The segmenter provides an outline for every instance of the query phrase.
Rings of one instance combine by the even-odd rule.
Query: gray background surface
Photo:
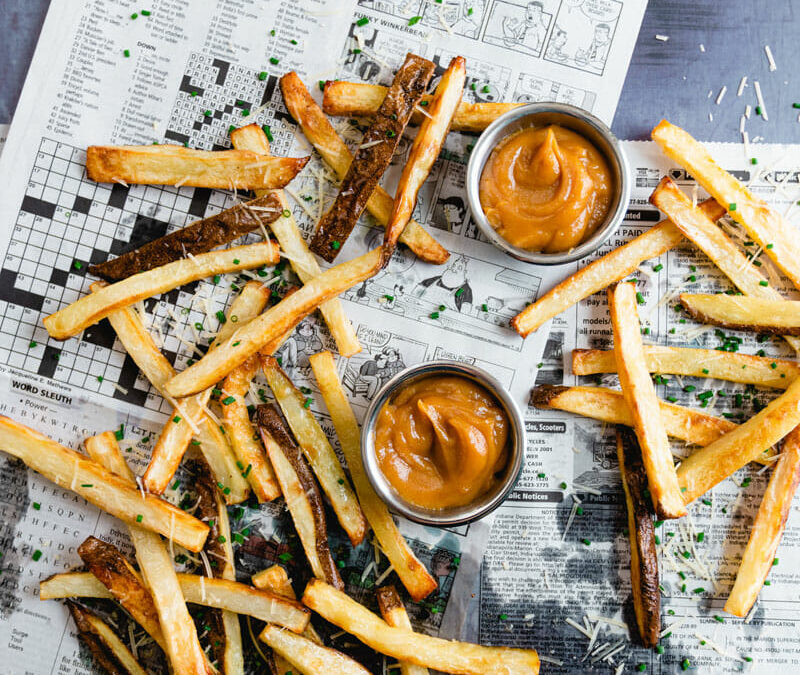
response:
[[[739,119],[746,103],[756,104],[753,89],[749,86],[741,98],[735,97],[739,81],[743,74],[760,81],[770,121],[752,120],[747,125],[751,138],[760,135],[765,142],[800,142],[799,109],[792,109],[792,102],[800,102],[800,1],[792,0],[651,0],[644,18],[613,126],[615,133],[624,139],[646,139],[651,128],[664,116],[703,140],[740,142]],[[50,0],[0,0],[0,124],[11,120]],[[779,70],[769,73],[764,44],[770,44]],[[727,85],[728,91],[719,107],[714,101],[722,85]],[[667,43],[656,40],[655,34],[669,35]]]

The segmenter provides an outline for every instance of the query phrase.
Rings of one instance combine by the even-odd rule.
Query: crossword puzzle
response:
[[[170,411],[120,344],[107,320],[93,326],[81,335],[63,342],[50,339],[42,324],[42,318],[89,292],[91,281],[86,275],[86,266],[127,251],[194,221],[230,207],[236,202],[229,192],[197,188],[93,183],[85,175],[85,150],[43,137],[0,272],[0,363],[154,410]],[[191,54],[165,134],[165,140],[203,149],[230,148],[228,126],[248,123],[271,124],[287,113],[275,112],[280,94],[275,76],[259,79],[260,72],[214,58]],[[224,279],[217,285],[203,280],[144,302],[149,327],[165,358],[181,369],[190,358],[200,356],[188,346],[218,330],[217,322],[208,318],[205,304],[214,312],[225,307],[230,279]],[[291,129],[281,125],[272,132],[274,153],[285,154],[291,141]],[[198,308],[196,292],[209,300]]]

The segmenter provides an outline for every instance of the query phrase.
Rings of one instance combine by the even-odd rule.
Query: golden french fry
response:
[[[437,583],[424,566],[416,557],[397,527],[384,502],[377,496],[365,473],[361,457],[360,432],[358,424],[338,377],[333,356],[328,352],[322,352],[309,357],[311,366],[335,428],[362,509],[380,544],[382,549],[401,581],[415,601],[420,601],[436,589]]]
[[[721,294],[694,294],[680,293],[679,302],[687,312],[699,322],[716,325],[736,330],[748,330],[770,334],[800,336],[800,301],[778,300],[769,300],[748,296],[732,296]]]
[[[376,249],[348,262],[338,264],[312,279],[306,284],[239,330],[231,337],[196,363],[174,377],[166,386],[168,393],[176,397],[188,396],[215,384],[248,358],[287,332],[325,301],[337,296],[346,290],[371,277],[380,270],[381,250]]]
[[[461,99],[466,78],[466,61],[462,56],[452,58],[449,66],[442,76],[428,108],[429,115],[421,124],[410,150],[398,184],[392,214],[386,226],[383,247],[383,265],[387,264],[395,248],[398,239],[409,222],[416,203],[419,190],[426,179],[442,147],[456,109]]]
[[[131,487],[123,480],[96,462],[72,450],[41,434],[6,417],[0,417],[0,447],[5,452],[21,460],[29,467],[60,487],[73,491],[94,505],[130,525],[136,525],[158,533],[194,552],[201,550],[209,531],[208,526],[180,509],[158,497]]]
[[[800,364],[793,361],[710,349],[673,347],[654,345],[644,345],[644,354],[648,370],[653,373],[712,378],[785,390],[800,373]],[[616,363],[613,351],[593,349],[574,349],[572,353],[572,370],[575,375],[589,375],[605,373],[616,373]]]
[[[274,358],[261,355],[262,369],[269,385],[298,443],[319,481],[321,487],[330,501],[340,523],[355,547],[363,540],[367,531],[367,523],[345,473],[327,437],[309,408],[307,400],[288,378]]]
[[[376,593],[379,609],[384,620],[390,626],[396,628],[402,628],[411,631],[413,630],[410,620],[400,597],[396,590],[393,586],[386,586],[378,589]],[[428,669],[406,661],[400,661],[400,667],[401,675],[429,675]]]
[[[113,674],[142,675],[148,675],[133,655],[110,627],[97,616],[87,609],[71,601],[67,601],[67,606],[78,630],[79,635],[89,648],[95,660],[108,672]]]
[[[693,207],[692,203],[669,177],[664,177],[650,198],[651,203],[667,214],[684,235],[706,254],[709,258],[745,295],[777,301],[783,300],[781,294],[769,286],[769,282],[747,258],[728,236],[698,208]],[[800,339],[787,336],[787,340],[795,350],[800,348]]]
[[[651,648],[657,644],[661,631],[659,573],[655,539],[655,530],[646,495],[648,487],[647,477],[642,460],[642,454],[635,434],[627,427],[617,427],[617,453],[626,503],[631,559],[631,582],[633,601],[639,635],[644,646]]]
[[[139,301],[203,278],[277,263],[279,259],[277,246],[270,241],[222,250],[218,250],[179,260],[148,271],[137,274],[99,289],[95,292],[81,298],[44,319],[43,323],[51,337],[60,340],[66,339],[107,317],[112,312],[132,305]]]
[[[657,514],[663,518],[677,518],[686,514],[686,509],[680,494],[671,451],[664,423],[660,416],[659,403],[644,358],[634,285],[620,282],[616,287],[609,289],[608,294],[614,341],[614,351],[623,395],[632,415],[636,434],[640,444],[653,504]]]
[[[204,672],[206,661],[205,655],[200,645],[194,623],[187,609],[171,559],[160,537],[156,534],[131,524],[129,531],[141,574],[158,615],[158,621],[172,668],[177,673],[191,673]],[[127,481],[132,487],[136,486],[134,474],[124,459],[113,432],[108,431],[85,440],[85,447],[90,457],[121,478]],[[143,606],[137,603],[137,610]],[[112,554],[110,559],[117,557]]]
[[[752,527],[748,543],[743,554],[735,582],[724,607],[725,611],[739,617],[746,616],[754,604],[767,576],[777,560],[775,554],[784,532],[794,496],[800,482],[800,428],[795,428],[786,438],[779,458],[773,471]]]
[[[800,423],[800,379],[796,379],[785,392],[771,402],[757,414],[735,429],[718,440],[699,450],[683,461],[677,472],[683,498],[687,504],[703,494],[778,442]]]
[[[582,268],[539,298],[512,319],[511,325],[521,335],[525,337],[539,328],[547,321],[587,297],[627,277],[644,261],[661,255],[684,241],[683,235],[671,221],[664,220],[635,238]],[[710,198],[698,206],[714,222],[724,215],[725,211],[717,202]]]
[[[681,128],[662,120],[653,130],[652,137],[665,154],[687,170],[706,191],[728,210],[729,214],[767,254],[796,287],[800,288],[800,243],[795,231],[787,222],[732,175],[718,166],[707,149]]]
[[[296,595],[290,581],[285,569],[279,565],[273,565],[270,567],[262,570],[251,577],[252,585],[258,588],[286,598],[290,600],[296,600]],[[322,644],[322,640],[310,623],[301,635]]]
[[[280,655],[305,674],[328,673],[334,673],[338,675],[369,675],[369,671],[352,659],[341,652],[321,645],[307,638],[284,631],[272,625],[267,625],[258,638],[266,643],[275,653]]]
[[[323,97],[323,109],[326,114],[333,116],[370,117],[376,114],[388,91],[388,87],[372,84],[330,80],[325,82]],[[501,115],[523,104],[510,102],[472,103],[463,101],[458,105],[451,127],[453,131],[472,132],[479,133]],[[420,124],[426,116],[419,110],[426,110],[430,103],[432,96],[424,96],[419,108],[412,117],[411,124]]]
[[[456,675],[537,675],[539,671],[539,659],[535,650],[498,647],[490,647],[438,638],[390,626],[346,594],[319,580],[313,578],[307,585],[302,600],[305,605],[332,623],[351,634],[376,651],[416,665],[444,671]]]
[[[292,71],[283,76],[280,83],[285,104],[292,117],[300,126],[305,136],[335,173],[340,180],[344,178],[352,161],[352,154],[312,97],[296,73]],[[441,264],[449,258],[449,252],[443,247],[415,221],[411,220],[400,237],[400,241],[408,246],[420,259],[433,264]],[[381,226],[386,227],[393,209],[393,198],[378,185],[367,203],[367,209]]]
[[[299,279],[304,283],[321,273],[321,269],[316,259],[310,251],[294,219],[287,199],[283,191],[268,192],[258,190],[257,195],[271,194],[276,197],[283,211],[283,216],[269,224],[273,233]],[[319,309],[335,341],[340,354],[349,357],[361,351],[361,346],[357,338],[352,324],[345,313],[341,301],[336,297],[321,304]],[[231,141],[236,148],[248,150],[269,156],[269,142],[263,130],[256,123],[235,129],[231,134]]]
[[[112,182],[126,184],[149,184],[180,185],[224,189],[282,188],[292,180],[306,164],[309,158],[264,158],[255,153],[241,150],[205,151],[186,148],[174,145],[148,145],[144,146],[91,146],[87,148],[86,170],[89,178],[98,182]]]

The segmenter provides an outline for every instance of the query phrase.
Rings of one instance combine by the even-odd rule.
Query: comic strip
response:
[[[483,39],[487,43],[496,45],[525,54],[539,57],[544,50],[548,33],[559,4],[558,0],[537,0],[512,2],[505,0],[495,0],[490,11]]]
[[[556,17],[556,22],[548,42],[544,57],[546,60],[599,75],[603,74],[616,31],[617,21],[622,9],[622,2],[615,0],[563,0]]]

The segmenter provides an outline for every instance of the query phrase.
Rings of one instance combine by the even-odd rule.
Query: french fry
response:
[[[284,631],[274,625],[267,625],[259,635],[259,639],[266,643],[275,653],[280,655],[297,668],[302,674],[313,675],[317,673],[334,673],[338,675],[369,675],[369,671],[352,659],[341,652],[321,645],[307,638]]]
[[[181,590],[187,603],[224,610],[282,626],[300,634],[308,625],[310,612],[301,604],[238,582],[193,574],[177,573]],[[53,575],[40,583],[40,599],[44,600],[77,597],[110,599],[114,597],[104,585],[90,572],[70,572]]]
[[[800,483],[800,428],[795,428],[786,438],[779,458],[773,471],[752,527],[748,543],[743,554],[735,582],[726,602],[724,610],[738,617],[745,617],[753,606],[762,587],[776,560],[775,555],[784,531],[791,508],[794,495]]]
[[[375,249],[357,258],[337,265],[311,280],[296,291],[237,331],[234,335],[197,362],[174,377],[166,385],[167,392],[175,397],[185,397],[212,386],[249,357],[286,333],[322,303],[335,297],[364,280],[373,276],[380,270],[381,250]]]
[[[629,428],[617,426],[617,453],[626,503],[631,559],[631,583],[634,607],[639,634],[643,645],[649,648],[656,646],[660,636],[660,604],[659,572],[655,538],[655,530],[646,495],[648,487],[647,477],[642,460],[642,454],[635,435]]]
[[[539,659],[535,650],[485,646],[442,639],[390,626],[343,592],[314,578],[307,585],[302,600],[305,605],[335,625],[351,634],[376,651],[413,664],[447,672],[456,675],[536,675],[539,671]]]
[[[429,114],[421,124],[408,154],[407,160],[399,180],[394,202],[394,207],[385,231],[383,247],[383,265],[387,264],[395,248],[399,237],[409,222],[417,201],[419,189],[427,178],[444,142],[456,109],[461,99],[466,78],[466,63],[463,57],[457,56],[452,59],[447,69],[442,76],[428,108]]]
[[[777,291],[769,286],[769,282],[745,256],[732,240],[690,201],[670,178],[665,176],[650,197],[650,201],[667,215],[686,237],[705,253],[714,264],[746,295],[768,300],[779,301],[785,299]],[[800,340],[787,336],[787,340],[795,350],[800,349]]]
[[[274,469],[288,508],[313,574],[339,588],[344,587],[328,545],[326,519],[321,494],[316,482],[299,449],[292,439],[276,409],[269,405],[259,405],[256,411],[255,421],[260,433],[262,441]]]
[[[268,193],[245,203],[238,203],[230,208],[181,228],[110,260],[88,267],[89,273],[110,282],[118,281],[138,273],[150,270],[182,258],[207,252],[268,224],[281,216],[283,208],[276,197]]]
[[[136,526],[129,526],[129,531],[141,574],[156,610],[168,657],[175,673],[203,673],[206,668],[206,659],[198,639],[194,623],[187,610],[173,566],[172,560],[158,535]],[[90,457],[127,482],[132,487],[136,486],[135,477],[122,455],[113,432],[106,432],[86,439],[85,446]]]
[[[283,217],[271,223],[271,229],[292,267],[303,284],[310,279],[321,274],[321,269],[316,259],[309,249],[294,219],[287,199],[283,191],[256,191],[257,195],[271,194],[276,197],[283,211]],[[345,313],[341,302],[337,297],[320,304],[319,309],[335,341],[340,354],[349,357],[361,351],[361,346],[357,338],[352,324]],[[231,134],[231,141],[236,148],[245,149],[265,155],[270,153],[269,142],[263,130],[256,123],[235,129]]]
[[[313,145],[340,180],[344,179],[352,161],[352,154],[312,97],[296,73],[292,71],[282,77],[280,83],[285,104],[292,117],[300,126],[308,141]],[[411,220],[400,237],[400,241],[408,246],[420,259],[433,264],[441,264],[449,258],[449,252],[442,246],[416,222]],[[393,209],[393,199],[381,186],[377,185],[366,206],[367,210],[381,226],[386,227]]]
[[[247,483],[236,469],[235,460],[225,438],[220,434],[217,423],[208,417],[207,407],[210,391],[173,403],[177,406],[173,410],[154,448],[150,463],[143,477],[143,484],[148,491],[155,494],[162,494],[171,480],[192,437],[194,430],[200,438],[200,450],[211,459],[218,481],[229,489],[228,500],[232,503],[238,503],[245,500],[250,492]],[[156,345],[138,313],[130,306],[113,312],[107,317],[126,351],[155,389],[169,400],[164,387],[165,383],[175,375],[175,371]],[[102,287],[100,282],[92,285],[92,290]]]
[[[340,523],[354,546],[362,542],[367,532],[367,523],[345,473],[327,437],[309,408],[306,399],[287,377],[274,358],[261,355],[262,369],[269,385],[299,445],[307,459],[323,490],[330,501]]]
[[[611,424],[621,424],[633,427],[633,417],[626,403],[622,392],[601,387],[570,387],[547,385],[539,385],[531,391],[531,405],[541,409],[555,409],[588,417]],[[736,423],[674,404],[659,401],[659,411],[668,435],[688,443],[703,446],[710,444],[737,427]]]
[[[535,331],[547,321],[587,297],[630,275],[644,261],[656,257],[681,244],[685,240],[679,229],[669,220],[664,220],[640,235],[579,270],[539,298],[512,319],[511,325],[523,338]],[[699,204],[699,208],[714,222],[724,215],[725,209],[710,198]]]
[[[222,250],[218,250],[175,261],[152,270],[140,273],[99,289],[95,292],[81,298],[45,318],[43,322],[48,332],[53,339],[63,340],[79,333],[85,328],[98,322],[114,311],[130,306],[143,299],[163,293],[191,282],[208,277],[277,263],[279,259],[277,246],[270,241]]]
[[[785,390],[800,373],[800,364],[789,360],[708,349],[644,345],[645,360],[649,371],[655,373],[717,379]],[[605,373],[616,373],[616,363],[613,351],[593,349],[574,349],[572,353],[572,370],[575,375],[589,375]]]
[[[386,86],[344,81],[329,81],[324,83],[323,109],[326,114],[333,116],[362,117],[370,117],[376,114],[388,91]],[[488,103],[471,103],[463,101],[458,105],[451,127],[453,131],[472,132],[479,133],[501,115],[523,104],[507,102]],[[425,118],[424,114],[417,109],[411,120],[411,124],[420,124]],[[427,95],[423,97],[420,109],[425,110],[430,103],[431,96]]]
[[[686,509],[681,498],[665,425],[660,415],[659,402],[645,362],[633,284],[620,283],[608,290],[608,295],[614,341],[614,350],[623,396],[632,415],[636,434],[639,440],[655,512],[662,518],[677,518],[686,514]]]
[[[386,623],[392,627],[405,629],[409,631],[413,630],[410,620],[399,595],[393,586],[387,586],[377,589],[376,594],[379,608],[381,615]],[[429,675],[428,669],[405,661],[400,661],[400,667],[401,675]]]
[[[302,169],[310,158],[264,158],[255,153],[239,150],[209,151],[196,150],[174,145],[148,145],[144,146],[90,146],[87,150],[86,170],[89,178],[98,182],[133,184],[179,185],[234,190],[281,188],[288,184]]]
[[[207,525],[161,498],[130,487],[127,482],[112,473],[96,462],[9,418],[0,416],[0,447],[4,452],[21,460],[29,467],[62,488],[71,490],[102,510],[118,518],[127,524],[140,526],[169,538],[193,552],[201,551],[209,530]]]
[[[95,660],[111,675],[147,675],[146,671],[142,668],[133,655],[108,625],[92,612],[72,601],[67,601],[67,607],[76,625],[79,635],[89,648]]]
[[[244,400],[253,378],[261,366],[257,356],[251,356],[248,360],[233,370],[225,379],[222,388],[224,397],[221,401],[222,405],[222,420],[234,451],[241,467],[242,475],[246,477],[254,493],[261,502],[270,501],[280,496],[281,492],[269,461],[251,423],[247,405]]]
[[[779,441],[800,423],[800,379],[796,379],[785,392],[771,402],[757,414],[723,437],[699,450],[683,461],[677,472],[684,502],[689,503],[729,476]]]
[[[378,182],[388,167],[415,107],[420,101],[435,70],[435,63],[409,52],[404,62],[396,72],[389,92],[364,135],[347,172],[342,181],[335,201],[319,221],[310,244],[310,249],[328,262],[332,262],[354,228]]]
[[[204,562],[208,560],[207,574],[210,569],[214,577],[236,582],[236,574],[229,518],[226,504],[219,490],[209,467],[206,462],[196,458],[189,467],[195,478],[194,484],[197,495],[196,516],[209,523],[211,529],[201,556],[205,555]],[[239,620],[236,614],[227,610],[214,610],[219,616],[219,638],[212,641],[216,661],[222,664],[225,675],[244,675],[244,657]]]
[[[417,558],[398,529],[384,502],[377,496],[367,477],[362,463],[360,433],[358,424],[338,377],[334,360],[330,352],[325,351],[311,356],[309,360],[338,436],[343,453],[362,509],[384,553],[413,599],[418,602],[428,596],[437,586],[437,582]]]
[[[800,288],[800,245],[795,231],[786,221],[733,176],[718,166],[707,149],[681,128],[662,120],[653,130],[652,137],[665,154],[687,170],[704,189],[722,205],[727,208],[730,215],[766,253],[795,286]]]
[[[736,330],[746,330],[779,335],[800,336],[800,301],[778,300],[769,300],[748,296],[732,296],[721,294],[694,294],[680,293],[679,302],[687,312],[699,322],[716,325]]]

